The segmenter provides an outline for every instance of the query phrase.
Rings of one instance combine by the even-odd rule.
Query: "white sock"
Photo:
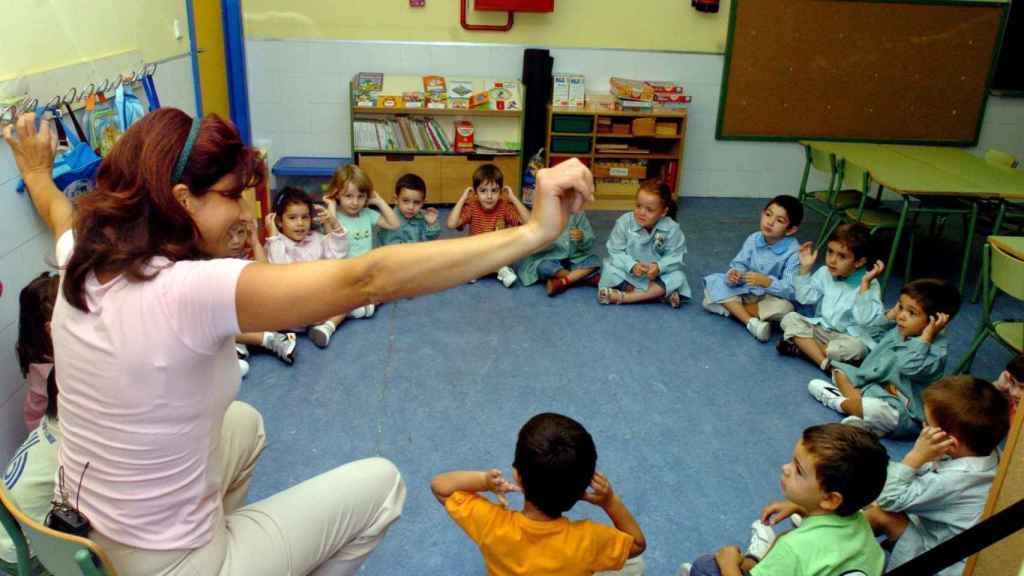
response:
[[[273,342],[275,332],[271,332],[263,332],[262,341],[262,347],[266,348],[270,348],[272,342]]]

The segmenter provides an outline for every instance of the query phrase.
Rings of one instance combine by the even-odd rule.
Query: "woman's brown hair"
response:
[[[179,182],[171,182],[174,167],[189,135],[193,118],[180,110],[164,107],[147,115],[125,132],[98,170],[95,189],[78,200],[74,223],[75,249],[66,269],[63,290],[65,298],[73,307],[88,312],[83,286],[91,271],[126,275],[132,280],[143,281],[151,279],[157,272],[147,273],[146,266],[153,257],[161,256],[173,261],[204,258],[199,248],[199,232],[190,215],[173,196],[172,187],[178,183],[186,185],[193,196],[203,197],[216,182],[231,173],[237,177],[234,189],[216,192],[236,198],[244,189],[259,185],[265,177],[264,167],[254,150],[244,145],[235,127],[215,114],[197,120],[201,125]]]

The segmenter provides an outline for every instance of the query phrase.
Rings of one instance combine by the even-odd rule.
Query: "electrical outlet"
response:
[[[409,0],[409,3],[410,7],[415,8],[420,8],[425,6],[425,4],[426,0]]]

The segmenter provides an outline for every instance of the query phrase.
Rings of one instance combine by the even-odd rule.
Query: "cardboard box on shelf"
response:
[[[661,136],[672,136],[678,134],[678,126],[676,122],[657,122],[655,126],[655,134]]]
[[[632,133],[635,135],[651,135],[655,134],[656,119],[652,117],[645,117],[643,118],[635,118],[632,122]]]
[[[651,102],[654,97],[654,89],[647,83],[642,81],[612,77],[609,82],[611,94],[619,98],[638,101]]]
[[[562,73],[557,73],[552,76],[553,82],[552,105],[556,107],[583,107],[585,104],[585,80],[583,76],[578,74]]]
[[[627,135],[631,134],[631,125],[627,122],[613,122],[611,128],[611,133],[619,135]]]
[[[612,162],[599,160],[594,162],[593,169],[593,176],[596,178],[624,178],[643,179],[647,177],[647,165],[641,162]]]

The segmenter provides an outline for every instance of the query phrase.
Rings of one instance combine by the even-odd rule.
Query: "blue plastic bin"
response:
[[[321,197],[335,172],[339,168],[352,163],[352,159],[345,157],[309,157],[288,156],[280,158],[273,166],[271,172],[274,178],[274,184],[273,188],[275,192],[285,187],[290,186],[302,189],[317,198]]]

